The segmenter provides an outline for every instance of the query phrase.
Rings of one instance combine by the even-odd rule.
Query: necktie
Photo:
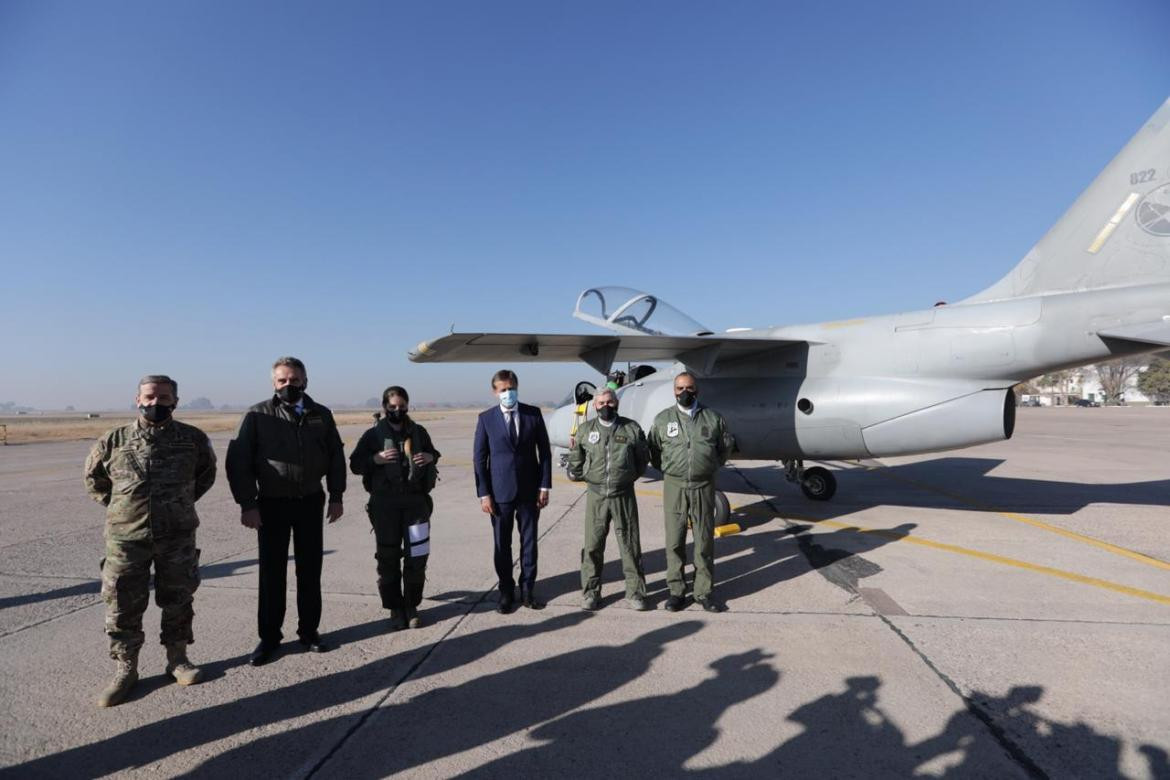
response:
[[[518,443],[518,436],[514,422],[514,412],[509,410],[506,414],[506,418],[510,440],[514,445]]]

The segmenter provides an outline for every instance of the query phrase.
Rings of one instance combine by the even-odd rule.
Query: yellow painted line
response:
[[[754,507],[752,514],[765,514],[790,520],[813,523],[859,534],[869,534],[897,542],[902,542],[948,552],[1024,570],[1109,591],[1139,598],[1170,606],[1170,596],[1124,585],[1110,581],[1000,555],[882,529],[867,528],[834,520],[807,516],[778,513],[766,506],[758,507],[759,502],[732,507],[732,512]],[[661,495],[661,492],[646,490],[650,493]],[[565,482],[572,484],[568,479],[560,478]],[[1156,559],[1148,559],[1160,564]]]
[[[1170,563],[1141,553],[1023,515],[998,509],[962,495],[912,479],[891,473],[886,466],[868,468],[879,473],[884,477],[949,497],[970,507],[983,511],[996,513],[1011,520],[1032,526],[1139,562],[1148,565],[1165,570],[1170,570]]]
[[[1031,563],[1013,558],[934,541],[920,537],[905,535],[882,529],[869,529],[837,521],[808,518],[792,517],[797,519],[863,534],[872,534],[897,542],[904,541],[908,543],[962,555],[1017,568],[1148,600],[1170,606],[1170,596],[1160,594],[1093,577],[1082,575],[1056,568]]]
[[[1126,214],[1140,197],[1138,193],[1131,192],[1114,214],[1097,235],[1086,251],[1093,254],[1097,253],[1119,225]]]
[[[894,541],[903,541],[912,544],[945,551],[1013,567],[1152,601],[1170,606],[1170,596],[1160,594],[1093,577],[999,555],[882,529],[873,529],[833,520],[767,511],[772,516],[796,521],[813,523],[860,534],[870,534]],[[734,512],[754,505],[735,507]],[[759,509],[752,514],[762,513]]]

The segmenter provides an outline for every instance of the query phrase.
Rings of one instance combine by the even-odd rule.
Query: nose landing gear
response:
[[[826,501],[832,498],[835,493],[837,485],[835,477],[831,471],[818,466],[805,469],[802,460],[784,460],[785,478],[791,482],[797,482],[805,496],[811,500]]]

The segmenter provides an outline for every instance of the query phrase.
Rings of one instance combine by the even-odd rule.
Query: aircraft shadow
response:
[[[810,525],[799,525],[719,538],[715,544],[715,595],[722,600],[742,598],[816,570],[838,586],[851,591],[860,579],[883,571],[880,566],[864,558],[864,554],[904,537],[915,528],[916,524],[903,524],[879,534],[859,534],[844,530],[810,535]],[[643,569],[646,577],[648,602],[655,605],[665,601],[669,594],[665,577],[666,565],[665,550],[659,548],[643,553]],[[615,541],[607,545],[607,560],[602,573],[602,608],[619,603],[624,598],[623,575]],[[549,600],[581,592],[580,570],[575,569],[537,580],[536,591],[541,598]],[[773,511],[766,501],[738,508],[733,520],[746,529],[768,523],[758,518]],[[688,541],[686,575],[689,586],[693,578],[693,544]]]
[[[824,503],[806,500],[795,485],[786,481],[782,469],[774,465],[748,467],[736,469],[749,483],[763,494],[776,496],[777,506],[789,507],[800,506],[799,514],[839,516],[842,510],[855,511],[876,506],[899,506],[921,508],[948,508],[984,511],[1030,512],[1044,514],[1072,514],[1090,505],[1108,503],[1135,506],[1170,506],[1170,480],[1099,484],[994,476],[989,473],[1005,462],[1001,459],[961,457],[946,457],[873,469],[856,466],[835,470],[838,486],[834,499]]]

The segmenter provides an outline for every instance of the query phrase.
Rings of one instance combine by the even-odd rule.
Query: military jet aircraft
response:
[[[1006,276],[979,293],[956,303],[898,314],[816,324],[712,332],[653,295],[617,287],[590,288],[580,294],[573,316],[609,331],[598,335],[549,334],[453,333],[420,344],[408,357],[415,362],[495,362],[582,361],[605,375],[615,363],[674,363],[667,371],[639,365],[619,392],[622,413],[648,428],[657,412],[673,403],[672,377],[684,366],[699,377],[701,400],[725,415],[736,440],[737,458],[783,461],[787,475],[810,499],[829,500],[837,487],[832,472],[820,466],[805,468],[804,460],[847,460],[935,452],[1011,438],[1017,406],[1012,386],[1038,374],[1170,347],[1170,103],[1168,99],[1049,231]],[[584,381],[548,419],[551,439],[565,448],[594,388]]]

